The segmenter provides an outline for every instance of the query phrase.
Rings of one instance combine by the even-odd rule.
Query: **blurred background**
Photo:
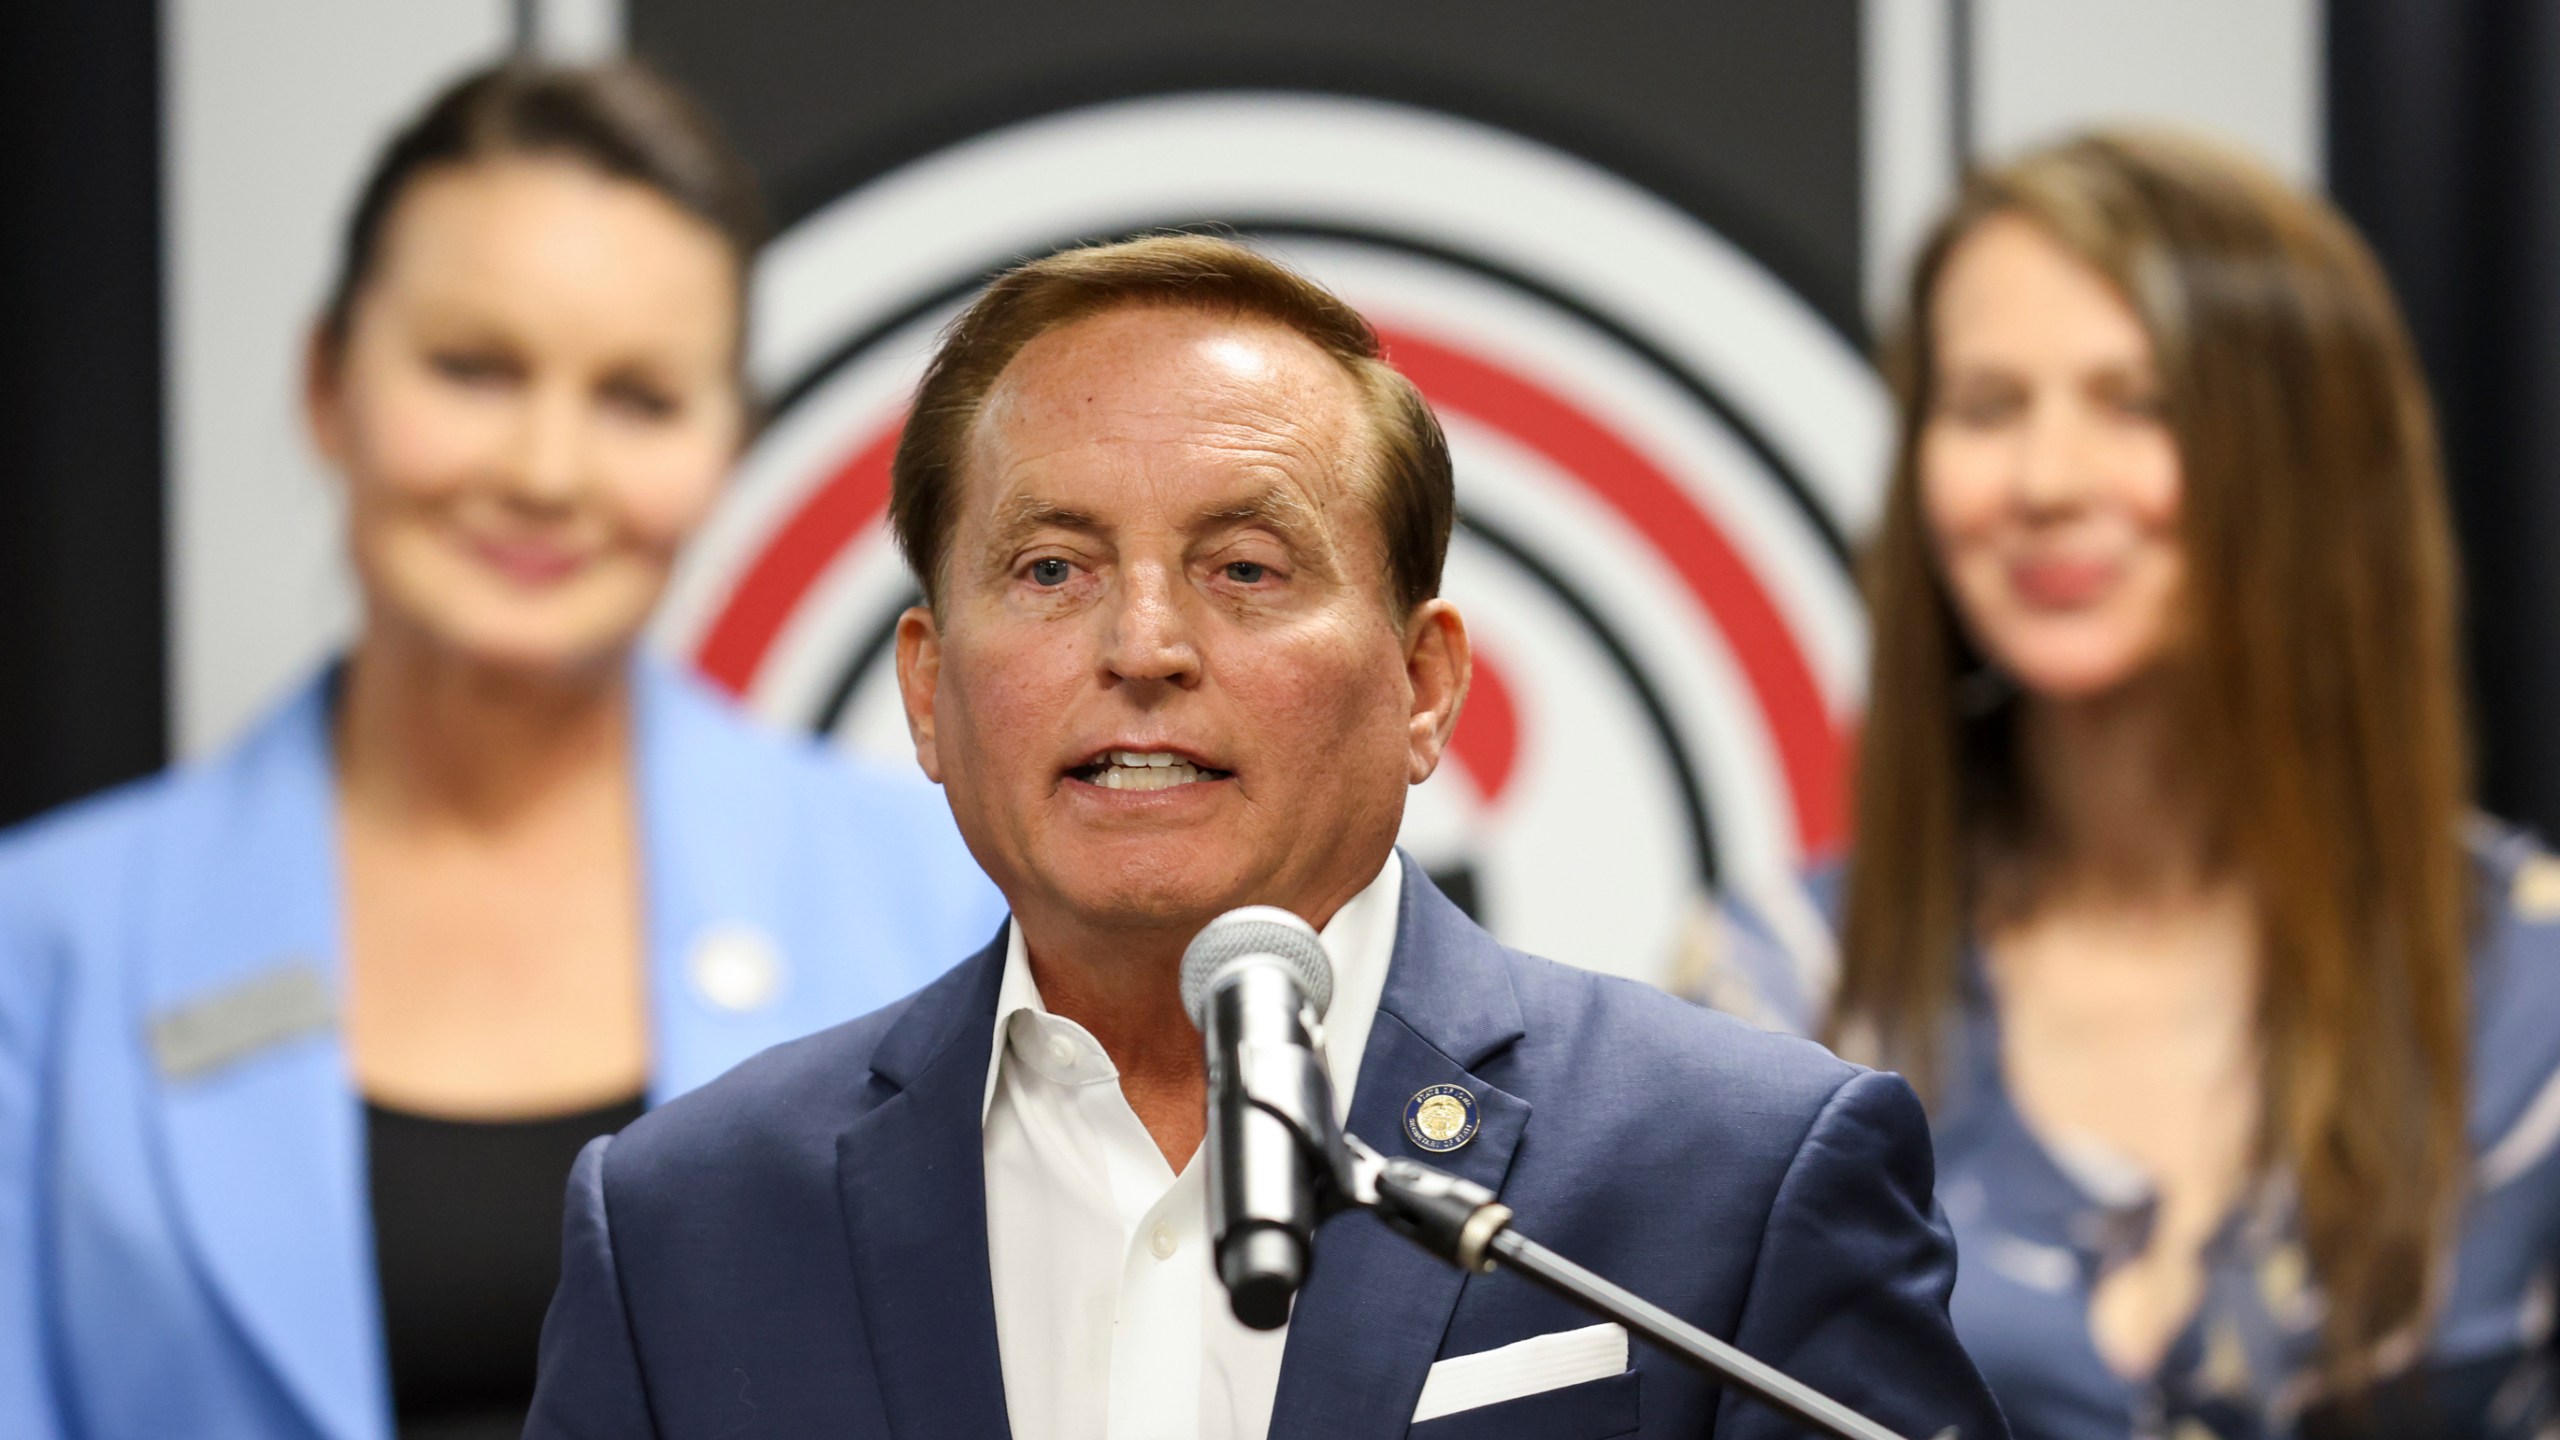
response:
[[[2551,835],[2560,809],[2560,405],[2560,9],[2437,0],[1667,0],[1244,4],[958,0],[896,7],[811,0],[98,0],[17,14],[0,49],[0,157],[10,220],[0,244],[0,414],[14,450],[0,497],[0,823],[218,746],[352,629],[335,496],[296,418],[297,363],[359,169],[394,123],[455,74],[504,53],[642,56],[705,99],[761,173],[776,234],[757,275],[753,368],[772,415],[673,591],[654,638],[777,722],[893,757],[906,752],[883,661],[889,622],[910,592],[881,527],[888,446],[932,334],[991,268],[1062,242],[1171,225],[1220,224],[1261,238],[1363,306],[1450,424],[1463,509],[1448,582],[1478,631],[1483,669],[1452,763],[1416,800],[1406,840],[1506,941],[1606,968],[1670,980],[1708,891],[1837,848],[1864,650],[1850,562],[1880,496],[1890,417],[1867,356],[1914,236],[1965,165],[2091,122],[2155,121],[2217,133],[2335,196],[2374,242],[2402,293],[2441,404],[2469,576],[2469,650],[2487,808]]]

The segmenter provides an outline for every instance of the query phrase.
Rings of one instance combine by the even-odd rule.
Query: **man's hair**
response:
[[[938,598],[971,429],[1000,375],[1027,344],[1054,328],[1107,311],[1159,305],[1272,322],[1308,339],[1338,362],[1361,396],[1370,442],[1353,481],[1379,523],[1398,621],[1438,591],[1455,508],[1451,463],[1440,425],[1415,386],[1387,363],[1375,331],[1350,305],[1294,271],[1232,240],[1192,234],[1170,234],[1061,251],[1005,271],[949,328],[923,380],[894,458],[890,514],[896,540],[931,604]]]

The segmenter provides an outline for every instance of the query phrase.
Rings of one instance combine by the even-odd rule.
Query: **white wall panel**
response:
[[[1973,0],[1976,153],[1992,158],[2090,123],[2157,120],[2213,132],[2252,150],[2298,181],[2316,182],[2322,174],[2324,6],[2317,0]]]
[[[329,276],[339,226],[365,163],[390,129],[442,82],[506,48],[514,16],[504,0],[173,0],[164,6],[169,370],[171,689],[173,745],[190,755],[221,742],[347,633],[353,606],[340,559],[335,489],[306,446],[296,405],[301,342]]]
[[[1957,181],[1956,155],[1968,145],[1975,160],[1991,161],[2086,126],[2115,123],[2158,124],[2212,133],[2254,152],[2297,181],[2317,184],[2323,176],[2325,6],[2321,0],[1864,0],[1865,91],[1864,290],[1872,319],[1891,320],[1912,251]]]
[[[1861,287],[1871,321],[1889,322],[1898,303],[1907,259],[1956,183],[1959,161],[1956,131],[1956,7],[1948,0],[1866,0],[1862,12],[1864,251]]]
[[[363,164],[391,127],[437,85],[507,46],[516,9],[503,0],[169,0],[166,77],[169,313],[171,698],[176,746],[190,755],[220,742],[347,632],[353,606],[340,558],[334,487],[308,452],[295,405],[299,345],[330,268],[337,229]],[[1954,180],[1956,79],[1963,75],[1977,154],[1995,156],[2083,124],[2123,120],[2163,121],[2214,130],[2260,152],[2296,178],[2318,178],[2322,127],[2321,0],[1866,0],[1867,295],[1880,316],[1889,305],[1911,242]],[[621,39],[621,8],[611,0],[545,0],[528,11],[538,48],[568,58],[612,51]]]

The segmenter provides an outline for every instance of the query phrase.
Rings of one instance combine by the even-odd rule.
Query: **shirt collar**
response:
[[[1333,969],[1334,995],[1321,1028],[1338,1117],[1347,1119],[1361,1058],[1384,991],[1400,916],[1403,868],[1401,855],[1392,852],[1377,877],[1341,907],[1319,934]],[[1032,974],[1020,925],[1009,923],[981,1113],[982,1125],[1009,1053],[1014,1016],[1028,1012],[1042,1026],[1072,1033],[1099,1054],[1099,1048],[1076,1022],[1048,1013]],[[1106,1077],[1117,1079],[1104,1059]]]

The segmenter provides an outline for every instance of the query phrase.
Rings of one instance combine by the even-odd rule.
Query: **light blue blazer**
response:
[[[324,676],[223,755],[105,794],[0,837],[0,1435],[12,1440],[388,1440],[392,1429],[368,1202],[362,1105],[332,1014],[343,970],[343,935]],[[996,931],[1003,904],[964,851],[938,793],[758,728],[692,679],[657,661],[637,661],[634,690],[656,1102],[694,1088],[756,1052],[908,994]]]

